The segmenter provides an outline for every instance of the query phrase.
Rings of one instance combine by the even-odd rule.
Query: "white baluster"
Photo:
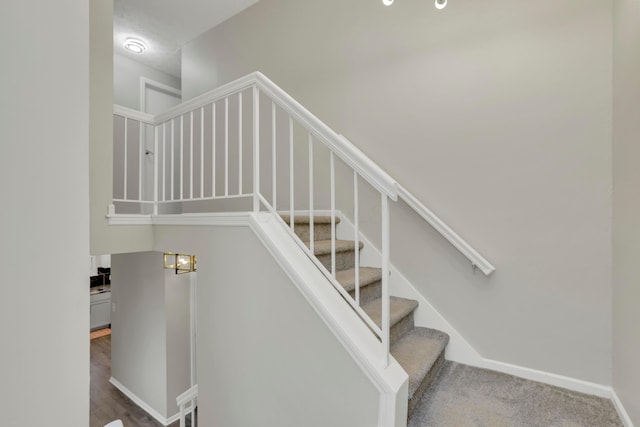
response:
[[[124,121],[124,148],[123,152],[124,154],[123,159],[124,157],[124,192],[123,199],[127,201],[127,195],[128,173],[127,169],[128,165],[127,166],[128,160],[128,120],[125,116]]]
[[[238,141],[238,195],[243,195],[243,150],[242,125],[243,119],[242,115],[243,111],[243,99],[242,92],[238,92],[238,103],[239,101],[238,112],[239,116],[238,123],[238,134],[239,132]]]
[[[225,99],[225,196],[229,196],[229,99],[227,96]]]
[[[166,130],[167,124],[166,120],[163,124],[163,140],[162,159],[163,163],[162,164],[162,202],[166,201]]]
[[[383,360],[383,367],[388,366],[389,360],[390,334],[390,306],[389,283],[390,243],[390,232],[389,209],[388,197],[384,194],[381,195],[382,243],[381,241],[382,263],[382,330]]]
[[[334,153],[330,150],[330,166],[331,204],[331,273],[333,278],[336,279],[336,238],[335,227],[336,223],[335,218],[335,170]]]
[[[355,234],[354,238],[355,242],[355,295],[356,305],[359,306],[360,304],[360,291],[359,287],[360,281],[360,274],[359,269],[360,265],[359,252],[360,254],[359,241],[359,206],[358,183],[358,175],[355,169],[353,173],[354,179],[354,220]]]
[[[253,209],[256,214],[259,210],[259,200],[258,196],[260,192],[260,168],[259,161],[260,149],[259,145],[260,141],[259,134],[259,91],[258,87],[254,85],[253,88],[253,147],[254,152],[253,155],[253,175],[253,193],[254,191]]]
[[[175,177],[175,146],[174,142],[175,138],[175,118],[171,120],[171,175],[170,173],[171,178],[170,185],[171,195],[170,200],[175,200],[175,191],[174,187]]]
[[[274,211],[277,211],[277,178],[276,169],[277,165],[276,156],[276,107],[274,102],[272,102],[272,204]]]
[[[138,143],[139,141],[139,162],[138,169],[139,167],[138,180],[138,200],[141,201],[143,200],[143,189],[142,185],[143,179],[143,166],[144,146],[143,129],[145,125],[141,122],[137,122],[139,123]]]
[[[180,118],[180,181],[179,179],[180,187],[180,200],[184,200],[184,115],[181,115]]]
[[[212,105],[212,197],[215,198],[216,196],[216,105],[215,101]]]
[[[204,198],[204,105],[201,109],[201,115],[200,138],[200,170],[201,174],[200,178],[200,198]]]
[[[289,179],[290,185],[290,227],[293,232],[295,228],[294,221],[294,213],[295,208],[294,203],[294,151],[293,128],[293,118],[289,115],[289,165],[290,175]]]
[[[313,140],[312,135],[310,132],[308,135],[309,157],[309,222],[310,244],[311,255],[315,254],[314,249],[314,191],[313,184],[314,180],[313,173],[314,169],[313,160]]]
[[[193,190],[194,184],[193,186],[194,176],[194,113],[192,110],[190,113],[190,174],[189,172],[190,178],[190,200],[193,200]]]
[[[159,153],[158,149],[159,143],[159,130],[158,126],[154,126],[154,154],[153,152],[154,160],[154,182],[153,215],[158,215],[158,200],[159,180],[159,176],[158,157]]]

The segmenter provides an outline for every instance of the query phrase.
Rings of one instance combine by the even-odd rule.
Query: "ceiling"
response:
[[[185,44],[206,31],[245,9],[259,0],[114,0],[114,53],[120,54],[176,77],[181,77],[181,48]],[[123,49],[123,44],[127,37],[135,37],[143,40],[147,45],[147,50],[142,54],[133,54]]]

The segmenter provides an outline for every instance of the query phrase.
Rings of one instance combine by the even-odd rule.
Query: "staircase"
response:
[[[450,337],[441,331],[422,327],[416,327],[414,323],[414,311],[418,306],[418,302],[414,300],[391,296],[390,301],[390,336],[391,354],[407,373],[409,377],[408,409],[410,415],[415,407],[443,366],[445,349]],[[382,269],[374,267],[359,267],[359,285],[360,306],[371,319],[380,327],[382,307],[381,290]],[[335,240],[336,279],[350,295],[355,298],[355,241]],[[313,230],[314,256],[331,272],[331,216],[313,216]],[[294,232],[309,248],[310,236],[310,217],[305,215],[294,216]],[[281,215],[286,224],[290,225],[290,215]],[[335,218],[337,227],[340,218]],[[360,242],[360,249],[364,245]]]
[[[161,217],[175,218],[177,205],[181,214],[201,213],[202,207],[225,218],[224,201],[237,200],[241,210],[254,214],[288,212],[291,216],[282,216],[284,226],[292,220],[287,234],[296,238],[296,245],[310,257],[330,284],[352,308],[377,339],[358,340],[367,329],[361,328],[356,335],[345,336],[345,341],[357,348],[356,357],[362,361],[380,395],[379,426],[395,425],[404,414],[404,406],[397,406],[396,397],[404,385],[404,376],[398,364],[408,373],[409,414],[443,366],[445,348],[450,338],[442,332],[415,326],[414,317],[417,301],[389,295],[391,204],[401,200],[447,240],[481,272],[489,276],[495,268],[405,188],[345,137],[334,131],[261,73],[255,72],[215,89],[161,114],[151,115],[114,105],[114,152],[123,154],[113,161],[120,171],[114,174],[113,204],[108,209],[109,224],[158,224]],[[369,210],[378,204],[380,216],[380,266],[361,266],[356,257],[362,246],[359,242],[360,201]],[[352,210],[355,241],[335,240],[335,212]],[[316,216],[314,202],[328,208],[331,216]],[[296,209],[307,209],[310,216],[297,216]],[[327,313],[327,320],[337,321],[336,313]],[[251,160],[251,171],[246,168],[248,156]],[[151,166],[153,174],[147,172],[143,165]],[[398,363],[389,364],[390,354]],[[187,215],[190,223],[196,218]]]

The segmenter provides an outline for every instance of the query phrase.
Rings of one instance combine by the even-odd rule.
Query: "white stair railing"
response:
[[[163,213],[172,203],[211,202],[233,199],[248,202],[246,210],[273,213],[330,282],[380,339],[383,366],[387,366],[389,358],[389,301],[390,233],[389,200],[396,202],[400,196],[427,221],[487,275],[494,271],[492,266],[405,189],[342,135],[335,132],[262,74],[256,72],[220,87],[156,116],[151,116],[120,107],[114,108],[114,115],[125,124],[114,125],[114,152],[122,152],[124,158],[114,159],[114,165],[121,163],[124,177],[113,178],[124,189],[119,198],[114,187],[114,203],[129,204],[151,205],[153,214]],[[377,325],[360,307],[359,248],[360,217],[363,211],[360,206],[360,195],[365,191],[379,193],[379,220],[381,248],[382,288],[381,324]],[[344,204],[346,184],[336,185],[337,169],[350,170],[354,185],[348,191],[353,203],[344,207],[354,214],[355,234],[355,299],[336,280],[336,213],[337,193],[339,188]],[[318,210],[318,176],[329,182],[328,201],[323,200],[331,215],[330,267],[326,268],[315,256],[314,218]],[[148,125],[153,126],[153,185],[147,182],[147,195],[143,190],[142,154],[145,150],[142,135],[137,140],[140,170],[136,172],[127,156],[131,149],[131,127],[140,129]],[[309,218],[309,243],[304,242],[296,236],[295,213],[307,209]],[[132,194],[128,191],[130,175],[137,173],[140,189]],[[277,215],[281,210],[290,213],[290,221],[288,225]],[[327,152],[326,156],[319,155],[321,149]],[[328,165],[321,161],[328,158]],[[215,212],[216,206],[208,206]]]
[[[197,405],[198,389],[198,385],[195,385],[177,397],[176,401],[179,408],[179,413],[180,427],[185,427],[186,423],[186,416],[190,414],[190,427],[196,427],[197,423],[197,416],[196,411]]]

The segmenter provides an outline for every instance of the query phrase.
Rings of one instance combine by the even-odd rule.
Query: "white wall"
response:
[[[142,252],[138,253],[112,255],[112,304],[116,306],[112,316],[111,364],[111,376],[163,416],[167,417],[167,335],[165,301],[165,273],[162,267],[162,255],[155,252]]]
[[[613,274],[614,279],[613,298],[613,386],[635,425],[640,425],[640,370],[637,365],[640,358],[640,342],[638,328],[640,324],[640,275],[637,258],[640,253],[640,199],[638,195],[640,148],[638,141],[640,134],[640,80],[640,52],[639,48],[640,32],[640,3],[632,0],[615,0],[614,6],[614,128],[613,163],[614,167],[613,220],[614,243]]]
[[[113,89],[114,103],[120,105],[133,109],[140,110],[140,78],[144,77],[155,81],[179,90],[181,86],[180,78],[165,73],[138,62],[130,58],[117,54],[113,54]]]
[[[89,138],[90,144],[89,161],[91,240],[90,253],[95,255],[150,250],[152,243],[151,226],[129,226],[109,227],[106,220],[107,209],[113,198],[113,159],[114,155],[113,140],[113,0],[91,0],[90,5],[91,20],[90,31],[90,131]]]
[[[176,275],[174,270],[164,270],[166,331],[167,391],[166,395],[167,403],[167,415],[173,415],[179,411],[176,401],[177,397],[191,387],[191,367],[190,363],[191,357],[190,323],[191,319],[190,304],[190,280],[196,280],[197,273]]]
[[[112,315],[111,376],[165,418],[173,417],[178,411],[175,398],[190,387],[190,319],[189,286],[190,275],[178,275],[163,268],[163,254],[157,251],[113,255],[112,260],[112,303],[116,306]]]
[[[209,426],[300,426],[311,427],[340,426],[369,427],[377,424],[378,392],[249,228],[243,227],[162,227],[155,228],[156,250],[169,250],[196,254],[198,258],[198,343],[199,423]]]
[[[0,138],[0,169],[2,209],[0,215],[0,256],[5,264],[0,289],[0,334],[2,341],[0,376],[0,409],[3,425],[19,426],[50,425],[57,420],[65,425],[84,426],[89,425],[89,298],[87,276],[87,257],[89,250],[88,172],[89,92],[89,3],[81,1],[62,1],[0,2],[0,33],[4,42],[0,44],[2,60]],[[56,272],[44,279],[37,272]]]
[[[610,1],[584,0],[530,2],[455,0],[443,11],[434,10],[433,2],[397,1],[391,8],[370,0],[306,2],[291,0],[263,0],[183,47],[183,100],[252,71],[261,70],[337,131],[347,136],[496,265],[498,271],[489,279],[473,273],[469,263],[404,206],[393,207],[393,258],[398,267],[484,357],[604,384],[611,384],[611,174],[612,14]]]

